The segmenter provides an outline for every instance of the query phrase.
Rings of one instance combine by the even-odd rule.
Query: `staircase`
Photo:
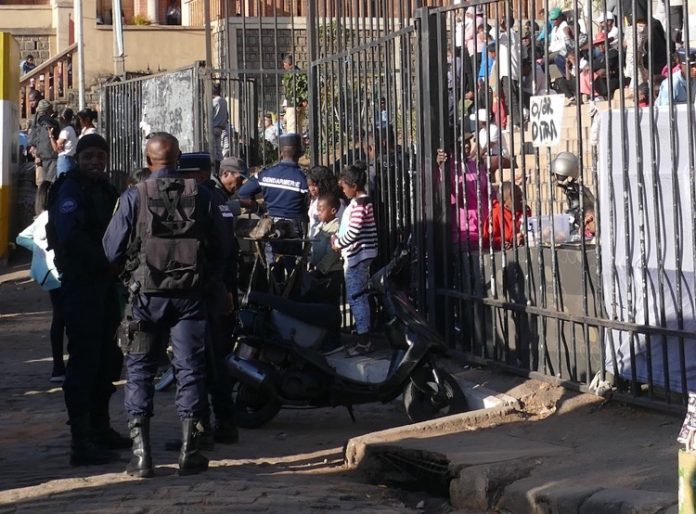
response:
[[[19,100],[20,110],[20,118],[24,123],[33,113],[29,104],[29,95],[32,89],[38,90],[44,98],[52,102],[66,104],[71,102],[73,98],[74,77],[73,68],[73,59],[77,50],[77,44],[73,44],[50,59],[38,66],[30,72],[20,77],[20,96]]]

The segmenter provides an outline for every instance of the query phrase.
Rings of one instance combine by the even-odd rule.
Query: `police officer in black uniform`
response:
[[[302,237],[304,231],[303,226],[307,221],[308,204],[307,199],[308,188],[305,175],[298,163],[302,153],[302,143],[300,135],[296,133],[283,134],[279,139],[279,143],[281,158],[280,162],[262,171],[255,177],[249,179],[239,190],[238,194],[242,207],[253,209],[256,205],[254,198],[261,192],[269,215],[276,224],[285,223],[289,225],[298,237]],[[283,254],[296,255],[301,254],[301,244],[275,242],[270,245],[274,252]],[[294,264],[294,258],[284,259],[285,272],[289,270]],[[271,263],[274,259],[273,252],[267,251],[267,262]]]
[[[210,371],[209,390],[212,409],[215,416],[214,441],[218,443],[229,444],[237,442],[239,438],[235,420],[235,407],[232,395],[232,382],[224,362],[224,357],[231,352],[230,343],[235,324],[234,312],[238,309],[238,295],[237,280],[239,247],[234,234],[235,215],[240,214],[239,201],[232,198],[243,179],[245,162],[236,157],[227,157],[221,161],[219,173],[211,177],[201,185],[210,190],[214,203],[222,216],[226,234],[230,237],[229,254],[225,261],[223,279],[227,295],[225,303],[218,305],[211,305],[211,318],[212,365]]]
[[[110,427],[109,400],[115,389],[113,382],[120,378],[122,367],[122,356],[116,344],[116,332],[120,319],[118,281],[105,256],[101,241],[119,196],[104,172],[108,155],[108,145],[100,135],[87,135],[79,140],[76,150],[77,167],[61,176],[52,188],[49,198],[49,221],[47,229],[49,243],[55,251],[55,261],[60,272],[63,292],[69,357],[63,388],[72,436],[70,461],[72,465],[102,464],[119,457],[111,450],[130,447],[129,439],[119,435]]]
[[[179,171],[188,177],[195,178],[201,187],[209,190],[214,210],[222,219],[228,252],[224,257],[223,279],[226,295],[222,297],[218,295],[208,298],[209,321],[207,361],[208,365],[208,391],[216,423],[212,430],[208,419],[203,421],[205,430],[201,439],[201,449],[212,449],[215,443],[230,444],[238,442],[239,436],[235,420],[235,411],[231,379],[225,365],[224,357],[232,351],[230,345],[235,324],[234,312],[237,308],[237,273],[238,247],[234,233],[235,213],[239,214],[239,202],[231,201],[230,197],[234,192],[235,187],[229,187],[234,182],[227,174],[242,174],[243,162],[237,158],[229,157],[222,160],[219,174],[211,176],[211,163],[210,154],[203,152],[182,154],[179,160]],[[172,440],[164,444],[167,450],[179,451],[182,440]]]
[[[169,331],[177,384],[176,406],[182,425],[182,443],[179,459],[179,474],[194,474],[208,469],[208,459],[199,452],[199,442],[204,428],[201,420],[207,419],[209,412],[206,385],[206,363],[205,348],[207,317],[206,294],[225,294],[222,285],[222,259],[227,253],[223,229],[207,190],[198,186],[194,178],[187,178],[176,170],[180,152],[177,139],[168,133],[161,132],[150,135],[146,148],[147,164],[152,173],[149,178],[124,192],[103,240],[106,257],[111,264],[125,264],[130,274],[129,290],[132,294],[130,311],[120,328],[119,343],[126,355],[127,379],[125,390],[125,403],[129,416],[129,426],[133,447],[133,456],[125,471],[132,476],[149,477],[154,475],[149,438],[150,418],[153,414],[154,379],[159,354],[154,343],[161,333]]]

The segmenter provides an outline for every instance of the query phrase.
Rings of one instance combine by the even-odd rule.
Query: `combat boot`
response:
[[[150,436],[150,417],[137,417],[129,420],[128,424],[130,435],[132,442],[132,457],[126,468],[126,473],[131,476],[142,478],[150,478],[154,476],[154,470],[151,457]]]
[[[70,419],[71,434],[72,438],[71,443],[70,462],[71,466],[100,465],[105,464],[120,459],[117,453],[96,444],[93,439],[92,431],[88,415]]]
[[[198,444],[198,448],[201,450],[210,451],[214,450],[215,443],[214,432],[210,426],[210,422],[203,422],[201,421],[203,428]],[[180,452],[182,445],[181,439],[170,439],[165,441],[164,450]]]
[[[189,418],[182,421],[182,444],[178,462],[180,475],[186,475],[195,474],[207,470],[209,462],[208,458],[201,454],[199,448],[200,439],[204,432],[204,428],[200,421],[196,419]]]
[[[236,424],[230,419],[216,420],[216,425],[214,433],[214,438],[215,442],[223,444],[233,444],[239,442],[239,433]]]

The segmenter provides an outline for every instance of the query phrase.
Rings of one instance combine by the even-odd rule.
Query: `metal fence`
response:
[[[428,265],[426,295],[431,317],[443,330],[450,344],[477,362],[497,362],[510,369],[535,372],[580,386],[606,386],[605,379],[640,402],[644,399],[684,405],[694,378],[693,355],[694,323],[694,164],[692,81],[685,80],[683,99],[673,87],[692,71],[689,63],[683,72],[675,68],[667,34],[680,38],[667,17],[665,30],[652,16],[652,6],[633,1],[618,5],[614,20],[631,20],[632,25],[619,24],[613,39],[606,37],[610,27],[600,28],[595,15],[576,6],[549,24],[549,16],[559,16],[545,4],[547,15],[540,23],[548,35],[540,45],[532,21],[515,21],[519,14],[506,2],[473,2],[428,10],[420,14],[420,43],[429,56],[426,80],[437,101],[422,103],[422,120],[426,121],[422,144]],[[467,54],[465,37],[460,38],[460,25],[475,18],[478,5],[486,8],[487,55],[495,60],[490,69],[479,67],[475,54]],[[552,147],[530,145],[539,139],[539,107],[560,110],[559,143]],[[572,183],[554,175],[553,162],[560,150],[570,150],[578,157],[579,173]],[[534,103],[529,97],[564,92],[561,102]],[[565,20],[570,20],[560,52],[553,37]],[[435,148],[445,149],[448,161],[437,168]],[[685,13],[683,40],[688,41],[689,13]]]
[[[694,382],[693,350],[696,241],[693,101],[696,83],[686,79],[696,67],[690,60],[681,76],[674,42],[690,41],[688,6],[680,19],[667,1],[663,23],[651,1],[619,2],[609,17],[605,0],[559,12],[548,1],[392,2],[323,0],[306,4],[303,17],[241,15],[229,19],[218,35],[219,66],[193,72],[193,117],[196,128],[192,150],[212,147],[210,84],[219,82],[230,113],[224,152],[243,155],[251,165],[262,165],[277,157],[272,135],[289,127],[306,135],[310,161],[339,169],[360,158],[368,162],[380,229],[380,255],[385,259],[406,235],[412,235],[417,256],[415,299],[452,347],[474,362],[500,365],[509,370],[557,380],[580,389],[613,385],[633,401],[681,409]],[[141,165],[143,86],[127,82],[109,87],[103,108],[107,113],[126,98],[137,107],[107,133],[118,148],[113,169]],[[553,160],[565,150],[578,156],[578,175],[571,181],[554,176]],[[135,126],[140,132],[132,143],[126,134]],[[296,92],[306,84],[306,102]],[[284,57],[292,56],[291,66],[283,67]]]

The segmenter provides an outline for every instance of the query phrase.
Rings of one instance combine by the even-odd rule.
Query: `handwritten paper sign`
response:
[[[530,118],[532,141],[533,147],[551,147],[560,143],[561,129],[563,118],[565,96],[561,95],[545,95],[543,96],[533,96],[530,100]]]

